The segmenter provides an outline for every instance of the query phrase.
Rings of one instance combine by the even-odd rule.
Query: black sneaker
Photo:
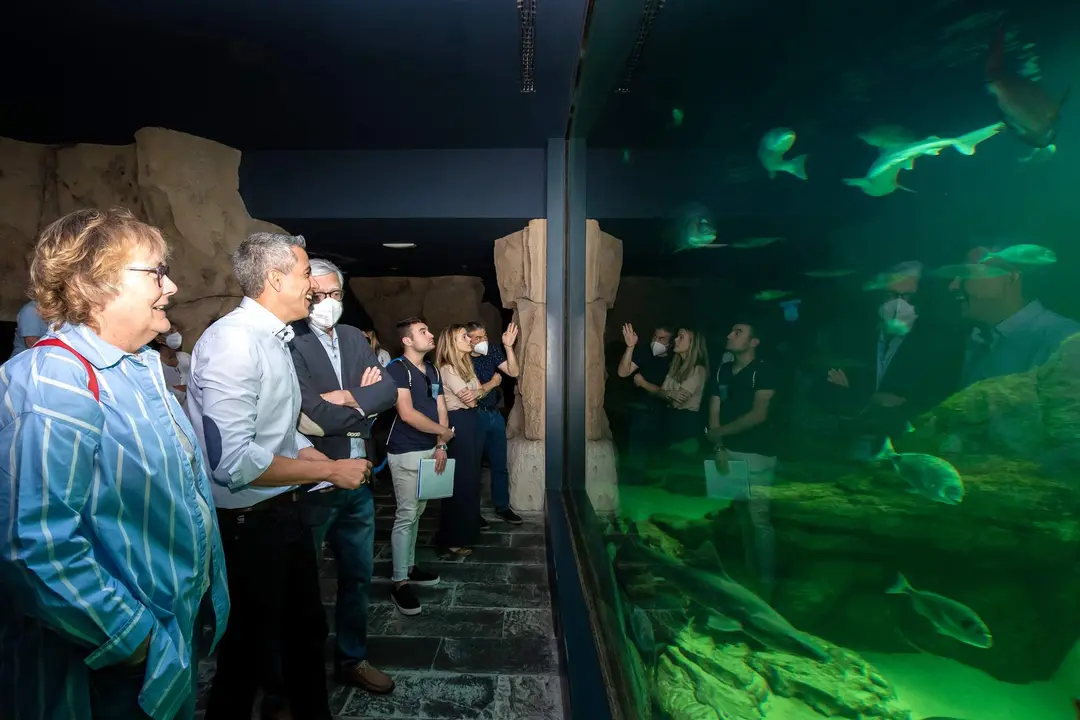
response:
[[[436,574],[426,571],[418,567],[413,567],[409,573],[409,582],[418,586],[428,587],[438,585],[440,581],[440,576]]]
[[[479,521],[479,525],[480,531],[486,531],[490,530],[491,526],[490,522],[485,518],[481,516]]]
[[[405,583],[391,589],[390,595],[392,602],[403,615],[410,616],[414,616],[420,614],[422,610],[422,606],[410,587],[409,583]]]
[[[507,509],[496,511],[496,515],[503,521],[515,525],[520,525],[523,523],[523,519],[511,509],[507,507]]]

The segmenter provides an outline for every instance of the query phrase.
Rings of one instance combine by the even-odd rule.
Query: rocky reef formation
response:
[[[660,656],[655,681],[657,703],[669,717],[679,720],[763,720],[774,716],[793,717],[792,713],[778,713],[776,709],[782,699],[803,706],[794,717],[807,718],[849,718],[861,720],[909,720],[910,716],[884,678],[856,653],[833,647],[834,661],[827,663],[779,652],[755,650],[744,644],[718,644],[714,638],[684,628]]]
[[[643,718],[659,716],[679,720],[763,720],[774,717],[808,720],[825,717],[867,720],[909,720],[909,715],[884,677],[855,652],[815,638],[826,654],[824,659],[766,647],[729,628],[718,629],[698,613],[692,612],[682,588],[656,577],[649,566],[633,562],[633,552],[626,563],[622,551],[615,551],[616,544],[627,548],[625,524],[614,535],[610,550],[615,557],[617,583],[626,589],[620,613],[627,641],[623,650],[631,686],[636,698],[636,715]],[[688,554],[680,542],[651,523],[640,523],[631,529],[636,539],[675,559]]]
[[[0,318],[11,321],[27,298],[28,260],[40,229],[64,214],[83,207],[126,207],[141,219],[161,229],[172,248],[170,275],[179,288],[168,314],[184,335],[188,350],[207,326],[238,303],[241,294],[231,272],[230,255],[249,232],[281,229],[249,216],[239,192],[239,151],[209,140],[161,128],[139,129],[132,145],[112,146],[85,144],[63,146],[31,144],[0,138],[0,245],[5,249],[0,259]]]

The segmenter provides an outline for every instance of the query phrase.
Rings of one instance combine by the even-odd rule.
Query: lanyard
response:
[[[879,334],[877,359],[877,369],[875,391],[879,390],[882,381],[887,370],[903,339],[902,337],[891,337],[886,340],[886,334]]]

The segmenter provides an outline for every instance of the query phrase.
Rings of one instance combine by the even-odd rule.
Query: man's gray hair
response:
[[[923,271],[923,264],[918,261],[906,261],[897,264],[892,267],[889,274],[894,277],[913,277],[920,279]]]
[[[306,248],[306,242],[303,236],[266,232],[257,232],[249,235],[240,245],[232,256],[233,271],[244,295],[253,298],[259,297],[264,291],[267,274],[273,269],[286,274],[292,271],[296,261],[292,247]]]
[[[314,258],[310,260],[311,276],[315,277],[333,274],[337,276],[339,286],[344,290],[344,277],[342,272],[338,266],[332,262],[328,260],[320,258]]]

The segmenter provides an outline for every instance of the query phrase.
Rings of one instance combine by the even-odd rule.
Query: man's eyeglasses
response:
[[[163,280],[169,273],[170,269],[169,265],[163,263],[151,268],[145,267],[138,267],[134,266],[125,268],[130,271],[145,272],[154,274],[159,288],[163,287]]]
[[[312,292],[312,299],[313,303],[317,304],[328,298],[340,301],[343,299],[343,290],[338,289],[330,292]]]

